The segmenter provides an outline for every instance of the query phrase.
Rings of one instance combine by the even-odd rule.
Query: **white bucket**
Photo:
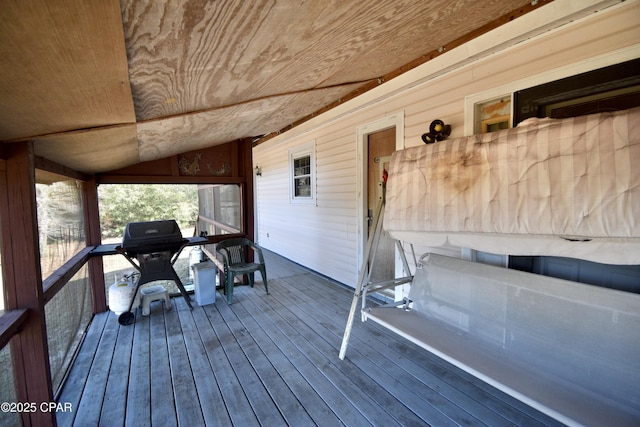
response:
[[[195,264],[191,268],[195,274],[195,298],[198,305],[202,306],[215,303],[216,291],[217,266],[211,261],[207,261]]]

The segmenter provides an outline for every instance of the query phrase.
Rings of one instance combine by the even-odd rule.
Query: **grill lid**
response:
[[[126,225],[122,243],[122,248],[131,254],[156,252],[169,250],[170,251],[178,250],[185,242],[177,223],[175,220],[160,220],[162,221],[139,222],[131,222]]]

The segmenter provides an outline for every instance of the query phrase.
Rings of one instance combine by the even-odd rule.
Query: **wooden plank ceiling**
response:
[[[433,56],[437,49],[472,37],[493,26],[518,16],[531,8],[529,0],[349,0],[225,0],[25,0],[4,2],[0,16],[0,142],[34,139],[36,154],[81,172],[99,173],[192,150],[279,131],[344,98],[350,97]]]

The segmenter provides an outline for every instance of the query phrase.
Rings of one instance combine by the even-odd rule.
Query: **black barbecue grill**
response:
[[[173,266],[183,248],[190,243],[190,239],[184,239],[175,220],[161,220],[163,221],[140,222],[130,222],[126,226],[121,245],[116,247],[116,251],[120,253],[141,273],[137,282],[135,291],[128,311],[121,314],[118,319],[120,325],[128,325],[133,323],[135,316],[131,311],[135,298],[141,285],[158,280],[173,280],[176,284],[189,307],[192,308],[190,298]]]

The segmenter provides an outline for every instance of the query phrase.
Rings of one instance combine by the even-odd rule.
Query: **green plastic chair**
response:
[[[228,304],[231,304],[233,295],[234,282],[235,276],[247,274],[250,286],[254,287],[254,275],[255,271],[260,271],[264,284],[266,293],[269,294],[267,282],[266,268],[261,248],[246,238],[230,238],[222,241],[216,245],[216,251],[222,256],[224,265],[224,291],[226,295]],[[245,252],[247,247],[254,251],[254,262],[246,262],[245,257]]]

